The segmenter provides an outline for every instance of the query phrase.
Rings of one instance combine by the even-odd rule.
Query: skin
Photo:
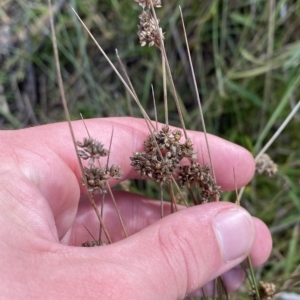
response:
[[[269,256],[272,245],[270,234],[265,224],[232,203],[216,202],[186,209],[182,207],[179,212],[160,219],[160,202],[143,196],[122,191],[113,192],[130,238],[125,238],[109,195],[105,199],[105,223],[114,243],[103,247],[84,248],[79,246],[83,241],[92,240],[82,223],[97,237],[99,226],[95,213],[87,199],[85,190],[80,183],[81,172],[71,139],[67,123],[58,123],[20,130],[0,132],[0,236],[0,263],[1,275],[0,288],[3,299],[100,299],[182,299],[191,294],[199,293],[200,288],[222,273],[228,290],[234,290],[242,283],[244,276],[242,270],[236,266],[250,254],[255,267],[261,265]],[[108,149],[112,128],[114,132],[110,164],[121,164],[125,179],[139,178],[131,166],[129,159],[134,151],[141,151],[148,131],[143,120],[130,118],[87,119],[86,124],[91,136],[98,138]],[[238,188],[248,183],[254,174],[254,160],[246,149],[214,136],[208,136],[217,181],[223,190],[233,190],[235,186],[232,173],[234,168]],[[221,233],[217,236],[215,224],[216,216],[229,211],[233,214],[241,212],[248,217],[249,246],[232,259],[226,260],[220,246]],[[198,132],[188,132],[201,161],[209,162],[203,134]],[[77,141],[87,136],[82,121],[73,123]],[[225,235],[234,235],[236,230],[222,229]],[[170,214],[170,207],[165,203],[165,214]],[[112,179],[109,186],[113,186],[118,182]],[[233,252],[237,245],[232,245]]]

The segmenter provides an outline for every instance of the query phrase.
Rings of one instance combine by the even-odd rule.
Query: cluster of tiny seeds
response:
[[[158,31],[157,32],[156,22],[154,18],[151,14],[149,10],[145,10],[147,11],[143,11],[139,17],[140,21],[140,25],[138,25],[138,32],[137,34],[139,38],[140,43],[142,47],[148,44],[149,46],[150,47],[155,45],[155,46],[159,48],[160,46],[160,35]],[[160,27],[160,32],[162,33],[161,29]],[[161,34],[161,35],[163,39],[163,34]],[[159,22],[159,20],[156,21]]]
[[[105,243],[107,242],[103,241],[100,242],[95,240],[91,242],[89,241],[82,243],[82,247],[92,247],[103,246],[107,244]]]
[[[144,8],[147,7],[147,8],[151,8],[151,1],[153,5],[153,7],[159,8],[163,6],[162,5],[161,0],[135,0],[135,2],[140,3],[138,4]]]
[[[261,281],[259,281],[258,286],[258,290],[260,297],[261,300],[270,300],[274,299],[274,296],[276,291],[276,287],[274,283],[269,283]],[[252,298],[250,299],[256,300],[258,299],[256,295],[255,289],[253,286],[252,289],[249,294],[249,296]]]
[[[87,188],[89,192],[93,193],[97,191],[101,194],[107,193],[106,192],[106,183],[108,179],[113,178],[118,180],[122,178],[122,176],[121,165],[116,166],[112,165],[110,168],[102,167],[96,167],[95,165],[91,165],[89,168],[85,167],[84,168],[84,173],[86,180],[87,184]],[[82,181],[83,185],[85,185],[85,181],[83,179]]]
[[[192,161],[190,165],[179,166],[178,184],[181,187],[187,186],[189,189],[193,183],[194,184],[201,188],[200,204],[209,202],[211,199],[215,200],[219,198],[221,192],[220,187],[216,183],[210,172],[211,171],[211,167],[207,165],[201,167],[198,162]]]
[[[85,160],[88,159],[89,161],[88,160],[89,165],[93,165],[95,160],[101,157],[107,156],[109,152],[108,150],[103,148],[103,144],[94,139],[90,138],[84,138],[84,142],[77,142],[77,146],[83,149],[84,150],[78,150],[78,153],[77,151],[79,157]]]
[[[85,138],[83,142],[77,142],[78,147],[82,148],[82,150],[78,150],[78,155],[81,159],[88,160],[89,167],[84,167],[84,177],[81,179],[84,186],[87,182],[87,189],[90,193],[94,193],[97,191],[101,194],[106,193],[106,183],[108,179],[112,178],[120,180],[122,176],[121,165],[114,166],[108,167],[97,167],[95,164],[95,160],[108,155],[109,151],[103,148],[103,144],[94,139],[90,138]]]
[[[268,154],[262,154],[259,158],[256,163],[256,172],[260,174],[262,174],[268,177],[272,177],[277,173],[278,169],[277,164],[270,158]]]
[[[178,165],[183,157],[197,157],[192,147],[190,140],[182,144],[178,141],[182,138],[182,133],[178,130],[171,131],[166,124],[159,132],[155,131],[147,137],[144,143],[145,148],[145,152],[135,152],[131,158],[131,165],[134,166],[135,171],[143,176],[146,175],[160,183],[167,182],[165,183],[170,183],[172,179],[172,175],[176,172]]]
[[[147,176],[155,180],[160,183],[170,183],[174,174],[178,173],[178,183],[180,187],[185,187],[190,188],[192,184],[193,184],[201,188],[201,203],[207,202],[211,199],[215,199],[220,196],[220,187],[216,185],[216,183],[210,173],[212,167],[206,166],[201,167],[197,161],[196,162],[197,156],[193,148],[193,144],[189,138],[183,143],[179,143],[183,133],[179,130],[171,131],[167,125],[164,125],[160,131],[154,131],[152,134],[148,135],[144,143],[145,148],[145,152],[135,152],[131,158],[131,165],[134,166],[135,171],[143,176]],[[189,165],[179,166],[180,163],[183,158],[187,158],[190,163]]]

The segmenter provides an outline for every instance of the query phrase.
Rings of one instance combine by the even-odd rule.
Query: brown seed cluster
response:
[[[259,158],[256,163],[256,172],[260,174],[262,174],[268,177],[272,177],[277,173],[278,169],[277,164],[270,158],[268,154],[262,154]]]
[[[276,287],[274,283],[270,283],[261,281],[259,281],[258,286],[258,290],[260,297],[261,300],[270,300],[274,299],[274,296],[276,291]],[[256,295],[255,289],[253,286],[252,289],[249,294],[249,296],[252,298],[250,299],[256,300],[258,299]]]
[[[197,159],[197,155],[193,148],[193,144],[188,137],[184,143],[180,142],[183,133],[179,130],[171,131],[168,125],[164,125],[160,131],[155,131],[151,134],[148,135],[144,143],[145,152],[135,152],[131,158],[131,165],[134,166],[135,171],[143,176],[147,176],[153,179],[159,183],[169,183],[173,180],[173,175],[177,174],[179,187],[186,187],[190,189],[192,185],[201,188],[200,203],[208,202],[210,199],[214,199],[220,195],[220,187],[216,185],[216,183],[210,173],[211,169],[209,166],[200,166],[196,159]],[[189,164],[187,165],[180,166],[180,163],[184,157],[189,160]]]
[[[93,165],[94,164],[94,160],[104,156],[107,156],[109,151],[108,150],[103,148],[103,144],[94,139],[90,138],[84,138],[84,142],[77,142],[77,146],[83,149],[84,150],[78,150],[78,153],[77,151],[79,157],[85,160],[88,159],[89,161],[88,160],[89,165]]]
[[[147,7],[147,8],[151,8],[151,1],[153,5],[153,7],[158,8],[162,7],[162,5],[161,0],[135,0],[135,2],[140,3],[138,4],[144,8]]]
[[[138,33],[139,41],[142,47],[148,44],[150,47],[155,45],[156,47],[160,48],[161,44],[160,40],[164,38],[161,28],[157,28],[157,24],[159,24],[159,20],[154,17],[151,12],[152,7],[151,6],[151,2],[153,5],[153,7],[158,8],[162,7],[161,0],[134,0],[139,3],[139,5],[143,7],[143,12],[139,16],[140,22],[138,26]]]
[[[145,152],[135,152],[131,158],[131,165],[134,166],[136,172],[144,176],[146,175],[160,183],[170,183],[172,179],[173,174],[176,173],[177,167],[183,157],[195,157],[196,155],[193,150],[191,142],[181,144],[179,140],[181,139],[182,135],[181,131],[177,130],[171,131],[166,124],[159,132],[155,131],[147,137],[144,143],[145,148]]]
[[[89,167],[84,167],[84,176],[82,179],[83,186],[87,184],[87,188],[88,192],[93,193],[98,192],[102,194],[106,193],[106,183],[108,179],[112,178],[120,180],[122,177],[121,165],[113,165],[109,167],[107,166],[103,167],[99,167],[95,165],[95,160],[108,155],[109,151],[104,148],[103,144],[94,139],[90,138],[86,138],[81,142],[77,142],[78,147],[82,148],[82,150],[78,150],[78,156],[83,159],[88,161]]]
[[[200,199],[199,200],[200,204],[209,202],[211,200],[215,200],[219,198],[221,193],[220,187],[216,183],[210,172],[211,171],[211,167],[207,165],[203,166],[204,167],[200,166],[198,162],[193,162],[189,165],[180,166],[180,169],[178,177],[178,182],[180,187],[188,186],[186,188],[190,188],[192,184],[193,184],[201,189]]]
[[[82,243],[82,247],[93,247],[102,246],[106,245],[106,242],[104,241],[97,241],[95,240],[91,242],[89,241],[85,241],[87,242]]]
[[[156,47],[160,48],[160,34],[163,39],[163,36],[161,28],[159,28],[160,32],[160,33],[157,31],[157,27],[156,22],[154,18],[151,14],[150,10],[145,10],[147,11],[143,11],[139,17],[140,20],[140,24],[138,26],[138,32],[137,34],[139,38],[139,41],[142,47],[148,44],[149,46],[150,47],[155,45]],[[159,22],[159,20],[156,21]]]

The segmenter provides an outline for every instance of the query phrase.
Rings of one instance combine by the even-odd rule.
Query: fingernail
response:
[[[244,210],[240,208],[236,209],[228,210],[218,213],[213,220],[213,225],[220,247],[224,263],[235,260],[239,258],[245,258],[246,254],[250,251],[255,235],[255,228],[252,217]]]

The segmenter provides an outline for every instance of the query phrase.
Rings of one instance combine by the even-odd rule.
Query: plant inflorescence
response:
[[[170,70],[164,47],[164,36],[153,8],[163,7],[160,0],[136,0],[143,9],[139,17],[138,34],[140,45],[156,46],[161,51],[164,87],[165,89],[166,75],[164,68],[167,67],[169,80],[172,86],[171,91],[174,97],[183,130],[170,130],[169,121],[165,113],[165,124],[158,130],[156,121],[156,128],[149,126],[149,118],[142,112],[149,129],[149,133],[144,142],[144,151],[137,151],[130,157],[131,163],[137,173],[144,177],[150,178],[157,182],[161,191],[161,201],[163,202],[162,192],[164,183],[170,187],[171,203],[175,200],[172,182],[180,188],[187,188],[190,198],[185,200],[185,204],[196,205],[219,200],[221,191],[215,180],[212,163],[198,162],[198,155],[195,151],[192,142],[187,135]],[[101,143],[91,137],[83,139],[83,142],[77,142],[77,146],[82,149],[77,151],[79,158],[88,161],[88,167],[83,167],[83,177],[82,181],[91,197],[91,202],[94,206],[93,195],[97,192],[104,197],[110,188],[107,181],[111,178],[122,179],[121,165],[103,166],[96,163],[100,157],[108,156],[109,152]],[[253,287],[249,296],[253,299],[271,300],[275,292],[275,284],[268,284],[261,281]],[[276,164],[264,153],[256,162],[256,169],[259,174],[263,174],[270,177],[275,175],[278,169]],[[105,244],[100,238],[91,242],[85,242],[82,246],[91,247]],[[218,290],[225,294],[227,300],[227,291],[220,277]],[[102,218],[94,205],[100,224],[104,227]],[[167,109],[166,89],[164,95],[165,109]],[[130,94],[137,96],[131,85]],[[111,242],[106,232],[107,239]],[[209,146],[207,142],[207,147],[209,153]],[[126,231],[124,227],[125,236]]]

